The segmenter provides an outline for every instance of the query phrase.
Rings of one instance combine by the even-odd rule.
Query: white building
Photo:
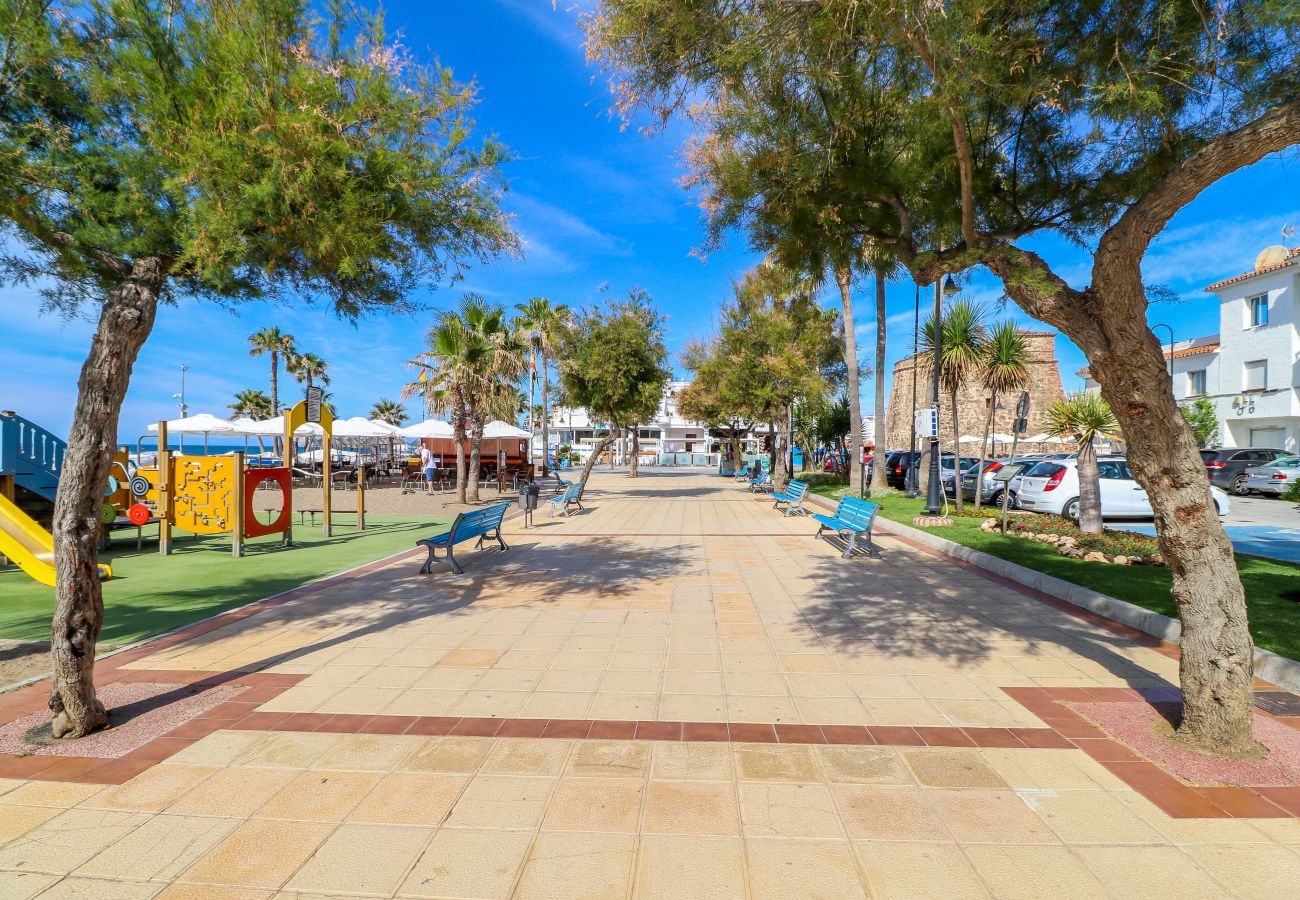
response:
[[[1231,447],[1262,447],[1300,453],[1300,248],[1289,250],[1279,246],[1266,249],[1257,259],[1254,270],[1208,286],[1205,292],[1217,295],[1220,305],[1220,333],[1163,347],[1172,367],[1174,397],[1184,403],[1203,396],[1213,403],[1219,416],[1222,446]],[[1086,370],[1081,371],[1087,390],[1099,389]]]
[[[643,458],[651,456],[681,465],[717,465],[718,455],[712,451],[722,439],[711,435],[708,426],[684,418],[678,410],[677,393],[691,382],[685,381],[671,381],[667,386],[654,419],[639,428],[639,450]],[[549,452],[553,453],[559,446],[570,446],[580,454],[589,453],[606,431],[604,423],[594,422],[586,409],[557,406],[549,410]],[[767,425],[758,425],[744,441],[746,453],[754,452],[768,431]],[[631,450],[620,440],[614,448],[615,457],[620,458]],[[534,442],[534,451],[541,451],[541,430],[539,427]]]

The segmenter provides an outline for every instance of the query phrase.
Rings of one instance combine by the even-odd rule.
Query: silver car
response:
[[[981,494],[983,501],[992,505],[1000,505],[1002,491],[1011,479],[1032,467],[1039,460],[1022,458],[1014,461],[1000,460],[988,460],[983,474]],[[961,483],[963,496],[973,501],[975,496],[975,466],[962,473]],[[1015,493],[1012,489],[1009,499],[1009,505],[1015,507]]]
[[[1277,495],[1282,494],[1290,485],[1300,481],[1300,456],[1287,456],[1272,461],[1266,465],[1245,469],[1242,485],[1246,492]]]

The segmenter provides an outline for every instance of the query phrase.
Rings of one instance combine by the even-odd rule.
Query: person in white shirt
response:
[[[436,475],[436,460],[428,447],[422,444],[419,450],[419,456],[426,486],[426,493],[432,496],[434,480]]]

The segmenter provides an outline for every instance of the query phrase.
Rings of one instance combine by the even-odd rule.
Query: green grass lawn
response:
[[[1178,617],[1170,592],[1172,575],[1165,567],[1125,566],[1071,559],[1058,553],[1049,545],[979,530],[979,518],[953,518],[953,526],[921,529],[989,554],[1172,617]],[[1237,566],[1246,593],[1252,634],[1258,645],[1292,659],[1300,659],[1300,603],[1283,595],[1300,589],[1300,566],[1270,560],[1238,555]],[[923,512],[924,500],[891,495],[878,499],[883,517],[911,525],[914,518]],[[812,491],[835,499],[848,489],[843,486],[811,487]]]
[[[311,580],[412,548],[416,540],[444,531],[451,521],[449,517],[410,518],[367,516],[367,530],[356,531],[351,515],[335,521],[333,537],[325,539],[319,526],[295,527],[293,547],[281,548],[279,534],[251,540],[243,559],[231,559],[229,538],[221,536],[201,538],[183,534],[174,544],[174,553],[166,558],[157,553],[156,526],[147,527],[142,551],[135,551],[135,529],[116,531],[111,549],[101,554],[100,560],[111,564],[115,577],[104,584],[105,618],[100,644],[120,646],[292,588]],[[16,567],[0,569],[0,639],[48,640],[55,591],[34,581]]]

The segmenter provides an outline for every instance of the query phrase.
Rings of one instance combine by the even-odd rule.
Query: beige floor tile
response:
[[[691,673],[721,673],[722,669],[720,654],[712,653],[675,653],[669,652],[667,656],[666,671],[679,671]]]
[[[708,782],[652,781],[646,786],[644,811],[641,832],[650,834],[701,835],[733,836],[740,833],[736,791],[732,784]]]
[[[590,693],[535,691],[525,702],[517,714],[521,718],[586,718],[594,695]]]
[[[933,898],[940,892],[944,898],[980,898],[990,896],[962,852],[955,844],[933,843],[893,843],[889,844],[856,844],[857,852],[874,894],[892,898]]]
[[[0,844],[4,844],[24,835],[60,814],[61,810],[55,807],[23,806],[14,805],[0,807]]]
[[[365,773],[313,770],[299,775],[280,792],[258,810],[257,815],[262,818],[301,820],[323,822],[342,822],[368,793],[379,783],[381,776],[373,773]]]
[[[843,839],[845,834],[829,790],[821,784],[761,783],[747,782],[740,784],[740,808],[746,838],[765,837]]]
[[[1236,895],[1249,900],[1271,900],[1293,893],[1300,884],[1300,855],[1288,847],[1263,845],[1244,846],[1238,845],[1201,845],[1183,850],[1189,857],[1223,886]]]
[[[551,669],[546,672],[539,681],[536,690],[546,692],[577,693],[590,693],[596,690],[604,673],[599,670],[579,670]]]
[[[436,665],[441,668],[449,667],[466,668],[489,668],[497,662],[502,656],[503,652],[497,649],[455,649],[448,652],[437,661]]]
[[[636,850],[636,839],[631,835],[603,834],[573,834],[544,832],[537,837],[521,876],[516,897],[521,899],[558,900],[565,898],[592,900],[625,896],[628,892]]]
[[[1029,844],[1058,843],[1058,839],[1036,814],[1014,793],[1009,791],[966,790],[929,790],[928,794],[933,807],[958,842],[966,843],[1010,843]]]
[[[350,822],[380,824],[436,826],[443,823],[468,782],[468,777],[461,776],[398,772],[386,775],[347,817]]]
[[[531,691],[536,688],[546,670],[542,668],[521,668],[499,667],[491,670],[475,685],[475,690],[498,691]]]
[[[1093,790],[1103,786],[1081,765],[1093,762],[1075,750],[985,749],[980,755],[1012,789],[1079,790]]]
[[[219,770],[170,806],[167,811],[172,814],[245,818],[250,816],[280,791],[299,774],[296,769],[231,767]]]
[[[312,768],[329,770],[386,771],[391,769],[423,743],[421,738],[412,736],[355,734],[347,736],[320,759]]]
[[[77,805],[87,800],[104,789],[103,785],[40,781],[18,782],[13,789],[0,795],[0,810],[9,805],[54,807],[64,809]]]
[[[716,722],[727,722],[727,702],[723,695],[665,694],[660,699],[658,710],[658,719],[665,721]]]
[[[84,807],[144,812],[157,812],[165,808],[217,771],[216,767],[182,765],[163,763],[151,768],[120,785],[108,788],[93,795],[82,803]]]
[[[597,720],[635,721],[640,720],[654,720],[658,715],[659,695],[650,693],[625,693],[613,694],[600,692],[596,694],[585,716]]]
[[[1171,818],[1144,797],[1131,790],[1110,792],[1113,796],[1161,835],[1165,841],[1181,846],[1199,844],[1269,843],[1273,839],[1280,843],[1300,843],[1300,819],[1197,819]],[[1280,826],[1293,826],[1292,839],[1288,842],[1276,829]]]
[[[757,900],[787,900],[792,897],[845,898],[860,898],[869,896],[860,878],[852,851],[847,843],[797,840],[754,839],[745,841],[752,896]]]
[[[423,690],[412,689],[403,691],[379,712],[386,715],[415,716],[439,716],[448,714],[452,708],[467,692],[463,690]]]
[[[434,833],[432,829],[356,824],[345,824],[331,834],[312,856],[292,877],[286,887],[295,890],[388,895],[396,889],[417,857],[425,847]]]
[[[575,745],[567,765],[567,775],[573,777],[598,777],[643,779],[647,773],[652,745],[643,741],[578,741]]]
[[[455,691],[465,691],[471,689],[490,670],[485,667],[446,667],[429,670],[412,685],[412,690]]]
[[[1216,884],[1208,874],[1175,848],[1166,846],[1090,847],[1075,848],[1076,854],[1087,868],[1112,895],[1121,897],[1164,898],[1171,900],[1225,898],[1232,896]]]
[[[598,687],[600,692],[621,693],[659,693],[664,672],[659,671],[651,671],[641,670],[621,671],[611,670],[604,673],[599,682]]]
[[[789,723],[801,721],[798,709],[793,699],[788,697],[748,696],[727,696],[728,721],[740,723]]]
[[[827,781],[835,783],[886,784],[912,784],[912,778],[909,771],[902,761],[898,751],[891,748],[864,746],[819,746],[814,751],[820,759]]]
[[[437,737],[430,739],[422,746],[415,749],[398,767],[404,771],[431,772],[453,774],[472,774],[479,769],[494,746],[493,742],[479,738]]]
[[[148,818],[146,814],[114,810],[88,809],[72,809],[61,813],[6,844],[0,851],[0,868],[60,874],[71,872],[108,846],[131,832]],[[31,808],[15,807],[1,810],[4,814],[0,819],[12,816],[11,810],[22,810]]]
[[[795,699],[801,721],[816,724],[845,725],[859,725],[874,724],[870,715],[858,699],[851,697],[830,697],[826,698],[800,697]]]
[[[30,900],[60,880],[60,876],[37,873],[12,871],[8,872],[0,872],[0,895],[11,900]]]
[[[478,776],[467,785],[453,807],[446,821],[451,826],[486,829],[534,829],[541,819],[556,783],[554,779],[510,776]]]
[[[517,740],[501,739],[483,764],[481,771],[485,774],[508,775],[557,776],[562,773],[572,748],[572,743],[555,740]]]
[[[811,748],[799,745],[732,745],[739,777],[743,780],[762,781],[821,782],[821,774]]]
[[[324,823],[290,822],[253,819],[241,825],[181,876],[181,881],[201,883],[233,885],[271,889],[278,888],[302,865],[333,831],[333,826]]]
[[[977,845],[966,848],[967,855],[996,897],[1012,900],[1034,900],[1050,897],[1067,897],[1082,900],[1100,900],[1107,896],[1099,883],[1067,848],[1054,846]]]
[[[847,679],[843,676],[836,674],[812,673],[793,673],[786,675],[791,694],[798,698],[818,698],[853,697],[854,693]]]
[[[637,832],[644,784],[639,781],[620,779],[580,779],[566,778],[561,779],[549,804],[542,827],[547,830],[613,832]]]
[[[727,744],[717,743],[684,743],[662,742],[653,744],[653,760],[651,770],[651,778],[659,779],[730,781],[736,777],[731,748]]]
[[[916,698],[894,699],[869,699],[865,698],[860,701],[873,724],[892,726],[948,726],[954,724],[947,719],[928,701]]]
[[[49,888],[40,895],[44,900],[81,900],[92,897],[96,900],[146,900],[155,896],[159,890],[159,885],[96,879],[83,877],[68,877]]]
[[[484,900],[508,897],[533,838],[530,832],[494,831],[470,829],[443,829],[438,831],[398,891],[400,897],[474,898]]]
[[[728,672],[724,676],[726,693],[731,696],[766,696],[789,697],[791,693],[785,676],[779,673],[762,673]]]
[[[965,748],[924,748],[901,750],[902,757],[920,784],[931,787],[1004,789],[1008,786],[1003,780],[982,758],[979,750]]]
[[[853,840],[912,841],[948,841],[952,839],[939,817],[930,805],[925,791],[912,787],[836,785],[831,788],[845,828]]]
[[[448,715],[462,717],[489,717],[508,718],[516,716],[531,694],[526,691],[486,690],[476,688],[465,693],[448,711]]]
[[[747,897],[743,844],[739,839],[727,839],[654,835],[645,835],[641,841],[634,896],[643,900],[728,900]]]
[[[266,890],[223,886],[180,883],[174,883],[164,888],[154,900],[272,900],[273,892]]]
[[[135,880],[168,880],[177,876],[236,827],[236,820],[193,816],[159,815],[150,818],[133,831],[106,848],[76,870],[77,875]]]
[[[664,673],[662,689],[664,694],[683,694],[723,696],[725,690],[722,672],[700,672],[668,671]]]
[[[1018,792],[1025,804],[1040,816],[1066,844],[1124,844],[1160,842],[1160,835],[1117,798],[1103,791],[1057,791],[1048,789]]]
[[[310,767],[343,739],[343,735],[310,733],[282,733],[273,735],[265,741],[253,746],[237,760],[237,765],[294,768],[304,769]]]

